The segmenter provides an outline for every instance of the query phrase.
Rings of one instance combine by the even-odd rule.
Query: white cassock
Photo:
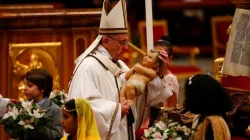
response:
[[[84,98],[90,101],[96,119],[97,125],[101,138],[105,139],[109,130],[113,113],[115,112],[116,104],[119,100],[119,92],[116,86],[120,89],[124,82],[123,75],[119,77],[115,77],[109,70],[105,69],[103,65],[94,58],[88,55],[83,61],[78,68],[71,82],[69,90],[68,99],[77,98]],[[134,130],[138,129],[142,122],[148,112],[146,108],[164,101],[170,96],[168,89],[165,89],[164,84],[167,84],[158,77],[152,81],[148,85],[148,92],[143,94],[137,98],[135,103],[132,107],[133,112],[135,120],[135,122],[133,126]],[[112,135],[111,140],[128,140],[127,123],[127,119],[125,116],[121,121],[121,105],[119,104],[118,112],[115,118],[112,129]],[[101,46],[99,46],[97,51],[104,55],[108,56],[109,55],[105,49]],[[126,69],[124,66],[120,69]]]
[[[2,97],[0,93],[0,117],[3,116],[7,109],[7,105],[9,101],[9,99],[5,98]]]

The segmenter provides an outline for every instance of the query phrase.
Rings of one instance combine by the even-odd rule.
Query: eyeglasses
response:
[[[119,40],[110,36],[107,37],[115,41],[120,45],[123,47],[126,47],[128,45],[128,41],[126,40]]]

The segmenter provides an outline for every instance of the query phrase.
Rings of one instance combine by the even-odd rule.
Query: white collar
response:
[[[111,56],[105,48],[100,44],[99,44],[97,48],[97,51],[103,55],[108,56],[112,61],[112,57]]]

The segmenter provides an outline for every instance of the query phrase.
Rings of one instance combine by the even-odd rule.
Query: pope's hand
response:
[[[121,105],[121,116],[122,118],[129,113],[129,110],[130,106],[126,103],[129,101],[126,100],[122,102]]]

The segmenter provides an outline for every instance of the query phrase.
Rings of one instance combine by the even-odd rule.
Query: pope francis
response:
[[[147,85],[147,90],[141,95],[136,98],[133,106],[128,106],[126,101],[122,103],[119,103],[119,96],[120,90],[125,81],[125,73],[129,69],[119,58],[127,48],[128,40],[127,19],[126,4],[125,0],[119,0],[117,4],[113,7],[110,4],[109,0],[104,0],[98,38],[96,39],[83,54],[79,56],[75,62],[76,66],[71,80],[69,84],[69,89],[68,100],[74,98],[84,98],[89,100],[93,110],[97,124],[98,130],[102,139],[123,140],[135,140],[135,130],[139,128],[141,124],[148,114],[148,107],[155,105],[163,101],[170,96],[168,90],[164,87],[165,83],[158,76]],[[124,117],[129,113],[131,117]],[[132,108],[132,110],[128,109]]]

